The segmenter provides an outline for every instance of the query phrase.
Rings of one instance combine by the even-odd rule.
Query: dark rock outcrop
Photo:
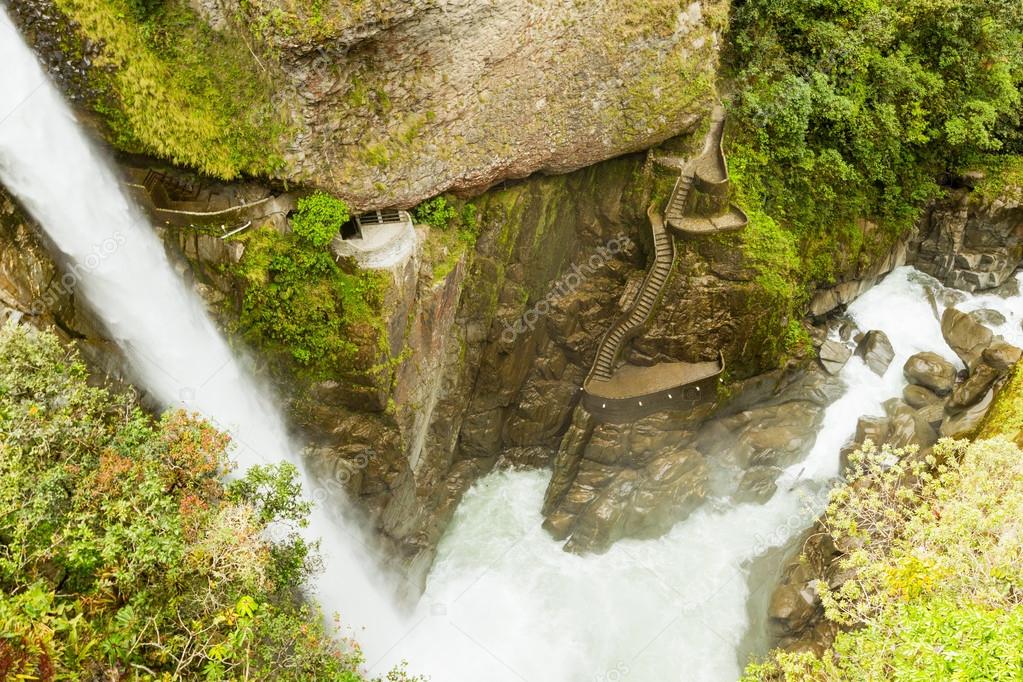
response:
[[[1023,260],[1023,208],[1015,199],[1007,198],[986,199],[964,189],[950,191],[946,198],[937,202],[930,208],[921,224],[919,235],[912,244],[910,261],[948,286],[972,292],[994,288],[1006,281]]]

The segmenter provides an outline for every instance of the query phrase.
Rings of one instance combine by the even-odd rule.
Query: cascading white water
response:
[[[730,505],[725,499],[710,502],[658,541],[620,541],[606,555],[581,557],[568,554],[541,529],[539,512],[549,473],[500,471],[479,482],[465,497],[444,540],[412,628],[401,650],[416,671],[428,671],[446,682],[666,682],[725,682],[737,679],[741,668],[736,651],[749,625],[746,605],[752,589],[773,589],[771,584],[750,586],[744,563],[772,546],[781,546],[811,524],[825,499],[821,485],[839,474],[839,450],[851,435],[860,414],[883,414],[882,402],[902,392],[902,367],[911,354],[929,349],[961,365],[941,336],[939,321],[943,300],[958,295],[960,309],[996,308],[1008,319],[995,331],[1023,346],[1023,297],[967,296],[944,291],[936,281],[910,268],[900,268],[850,307],[849,313],[861,330],[882,329],[890,336],[896,355],[884,377],[878,377],[854,357],[841,372],[846,392],[828,408],[810,454],[782,474],[776,494],[765,504]],[[927,290],[937,293],[937,311],[928,302]]]
[[[746,563],[769,547],[784,545],[812,521],[805,497],[838,474],[838,453],[861,414],[880,413],[882,401],[902,391],[902,365],[912,353],[930,349],[959,364],[945,343],[925,289],[938,292],[937,304],[954,295],[915,271],[901,268],[855,303],[849,312],[862,330],[883,329],[897,352],[885,377],[877,377],[855,358],[842,371],[846,393],[828,409],[814,446],[805,459],[783,472],[776,494],[767,503],[734,505],[714,499],[658,541],[620,541],[606,555],[581,557],[568,554],[541,529],[539,511],[548,477],[546,472],[498,472],[479,482],[466,496],[443,543],[415,618],[402,623],[369,573],[358,531],[337,524],[329,511],[317,506],[310,531],[323,539],[327,567],[316,591],[327,612],[338,610],[350,625],[367,628],[358,635],[379,673],[401,658],[409,658],[413,669],[445,682],[714,681],[735,680],[741,668],[735,653],[748,625],[747,604],[752,589],[770,589],[770,585],[749,585]],[[119,190],[116,176],[88,142],[7,17],[0,11],[0,179],[38,220],[66,258],[77,286],[122,348],[140,382],[167,406],[183,404],[211,416],[234,433],[240,466],[287,459],[303,469],[281,419],[263,390],[242,370],[193,295],[174,274],[142,215]],[[1007,299],[994,296],[960,296],[960,309],[994,308],[1008,319],[995,330],[1021,346],[1021,296]],[[306,490],[316,485],[305,475]]]
[[[160,244],[139,209],[125,196],[111,167],[83,135],[71,111],[54,88],[4,10],[0,7],[0,170],[0,180],[32,214],[67,261],[70,279],[64,281],[83,295],[124,353],[137,380],[167,407],[181,405],[200,412],[231,432],[237,446],[232,455],[242,470],[258,463],[292,461],[303,473],[303,485],[308,497],[315,488],[288,436],[284,423],[263,387],[247,376],[193,294],[173,271]],[[360,530],[344,525],[331,510],[316,504],[308,535],[320,539],[326,567],[314,590],[327,616],[338,611],[349,628],[367,628],[357,636],[369,655],[386,651],[396,640],[400,622],[362,547]]]

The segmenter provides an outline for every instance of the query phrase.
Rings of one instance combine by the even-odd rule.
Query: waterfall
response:
[[[309,476],[266,389],[247,375],[203,309],[201,302],[174,271],[145,217],[121,189],[117,174],[81,131],[74,116],[1,6],[0,11],[0,126],[0,180],[39,223],[68,268],[62,284],[82,295],[124,354],[132,376],[166,407],[182,406],[200,412],[231,433],[236,446],[232,454],[242,471],[255,464],[290,461],[300,469],[305,494],[311,500],[318,499],[316,481]],[[367,555],[360,530],[340,519],[336,511],[317,503],[310,518],[309,537],[320,540],[325,569],[311,588],[328,618],[337,611],[348,628],[366,628],[356,635],[370,656],[387,651],[400,635],[400,620]]]

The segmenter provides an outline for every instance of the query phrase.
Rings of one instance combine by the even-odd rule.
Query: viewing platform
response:
[[[696,237],[739,231],[748,226],[748,218],[742,210],[730,202],[731,184],[723,149],[723,138],[725,123],[724,111],[719,108],[715,111],[711,129],[705,142],[704,149],[700,156],[683,165],[680,174],[668,203],[666,218],[669,227],[681,236]]]
[[[725,368],[724,357],[719,351],[717,360],[696,363],[674,362],[643,366],[619,363],[627,344],[649,324],[662,297],[673,270],[676,253],[674,235],[691,238],[740,231],[748,225],[747,214],[730,202],[731,186],[722,144],[725,125],[724,111],[720,107],[715,110],[700,156],[687,161],[671,157],[669,166],[681,169],[662,219],[652,205],[648,211],[655,249],[653,262],[632,305],[615,322],[602,339],[590,372],[583,386],[582,406],[598,421],[615,423],[631,421],[660,411],[691,409],[701,402],[714,399]]]
[[[233,235],[252,225],[279,216],[283,218],[295,208],[298,197],[296,193],[273,194],[264,189],[238,188],[216,184],[205,186],[198,182],[148,168],[133,168],[128,171],[129,179],[126,184],[139,202],[151,215],[155,224],[161,227],[190,227],[211,228],[215,232],[219,229],[222,237]]]
[[[587,411],[599,417],[600,421],[614,423],[633,421],[660,411],[690,409],[707,399],[716,397],[717,387],[725,368],[723,356],[719,355],[718,361],[691,363],[662,363],[651,366],[624,365],[609,379],[590,379],[586,384],[582,402]]]
[[[404,263],[411,257],[415,250],[417,238],[412,217],[407,211],[385,210],[371,212],[355,216],[344,231],[333,239],[330,246],[336,258],[353,258],[361,269],[388,269]]]

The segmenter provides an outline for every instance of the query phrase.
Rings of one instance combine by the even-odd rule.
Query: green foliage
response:
[[[287,128],[272,102],[273,85],[269,74],[242,39],[231,30],[213,31],[184,0],[56,0],[56,7],[67,16],[77,35],[102,48],[88,77],[99,98],[92,104],[108,126],[112,144],[122,149],[156,155],[216,177],[230,179],[243,174],[270,174],[282,166],[278,140]]]
[[[837,274],[883,250],[915,223],[924,205],[940,191],[936,181],[942,172],[959,170],[991,153],[1018,150],[1020,90],[1023,79],[1023,11],[1018,3],[1005,0],[926,0],[855,2],[843,0],[749,0],[733,5],[729,60],[737,94],[732,103],[729,163],[741,203],[751,217],[743,248],[769,301],[779,312],[779,320],[799,310],[815,284],[833,284]]]
[[[981,160],[977,165],[984,173],[984,178],[975,188],[976,194],[985,199],[992,200],[1006,197],[1017,200],[1023,200],[1023,156],[1015,155],[989,155]]]
[[[912,449],[877,448],[869,443],[852,457],[846,485],[834,491],[823,524],[838,546],[852,548],[840,559],[839,571],[852,577],[835,590],[818,583],[827,619],[848,629],[839,634],[831,650],[824,655],[776,653],[769,661],[748,667],[744,680],[1019,680],[1023,674],[1023,608],[1018,597],[1023,576],[1023,452],[1012,442],[1001,437],[972,443],[942,440],[932,454],[922,458]]]
[[[358,682],[362,656],[352,643],[336,642],[322,625],[321,615],[295,597],[316,550],[298,535],[309,507],[301,501],[293,467],[258,467],[225,488],[220,479],[229,468],[230,439],[198,416],[173,411],[154,422],[128,398],[90,385],[85,366],[52,335],[9,324],[0,330],[0,538],[0,679],[316,679]]]
[[[361,271],[351,274],[340,269],[328,251],[313,246],[310,240],[293,233],[284,236],[267,226],[242,236],[246,246],[244,256],[237,269],[244,285],[239,320],[240,328],[246,339],[268,351],[284,353],[304,370],[317,377],[330,375],[351,366],[360,350],[359,339],[365,338],[367,327],[384,334],[380,316],[385,280],[379,273]]]
[[[415,221],[420,224],[426,224],[438,229],[447,229],[459,216],[458,210],[443,196],[438,196],[421,203],[412,210],[412,214]]]
[[[472,203],[465,203],[460,206],[442,196],[438,196],[421,203],[411,211],[414,221],[418,224],[428,225],[432,228],[426,246],[427,260],[433,264],[433,278],[435,282],[440,281],[450,273],[467,250],[472,249],[478,239],[480,230],[478,208]]]
[[[343,201],[319,191],[297,201],[297,211],[291,223],[293,231],[302,239],[314,247],[321,248],[326,246],[340,233],[343,226],[351,217],[348,205]]]
[[[978,439],[988,439],[1000,436],[1013,440],[1018,446],[1023,447],[1023,363],[1019,363],[1014,369],[1007,383],[1000,389],[992,406],[980,428],[977,435]]]

